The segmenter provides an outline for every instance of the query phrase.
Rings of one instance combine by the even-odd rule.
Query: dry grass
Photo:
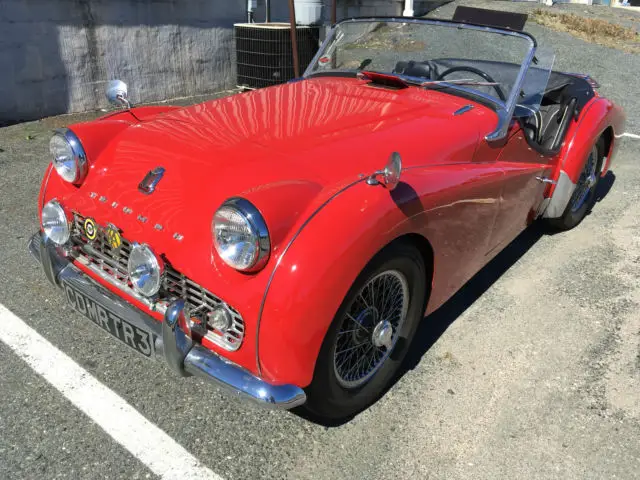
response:
[[[640,37],[637,32],[633,29],[621,26],[607,21],[596,19],[592,19],[572,14],[562,14],[540,9],[536,9],[533,13],[532,20],[537,23],[556,30],[566,32],[587,41],[601,45],[633,53],[640,53]]]

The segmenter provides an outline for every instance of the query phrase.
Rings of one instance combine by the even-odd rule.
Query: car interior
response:
[[[539,95],[539,92],[519,92],[522,103],[518,102],[514,115],[525,133],[525,137],[530,146],[544,155],[555,155],[561,147],[571,120],[577,117],[581,109],[594,95],[593,86],[586,78],[576,75],[552,71],[542,97],[539,109],[534,109],[527,106],[527,97],[531,95]],[[520,65],[501,62],[461,59],[436,59],[422,62],[408,61],[397,62],[393,73],[430,80],[446,80],[451,72],[456,72],[458,77],[473,77],[481,81],[494,82],[500,85],[493,87],[498,98],[510,97],[509,86],[514,84],[520,69]]]

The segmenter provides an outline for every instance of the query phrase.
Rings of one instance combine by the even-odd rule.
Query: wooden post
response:
[[[334,25],[337,21],[337,0],[333,0],[332,2],[331,17],[331,24]]]
[[[290,15],[292,52],[294,68],[294,73],[296,78],[300,78],[300,71],[298,51],[297,36],[297,28],[295,11],[294,0],[289,0],[289,5]]]

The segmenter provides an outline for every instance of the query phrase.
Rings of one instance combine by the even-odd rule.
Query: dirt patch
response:
[[[604,20],[596,19],[591,19],[572,14],[556,13],[541,9],[537,9],[532,12],[531,19],[537,23],[552,29],[569,33],[584,40],[601,45],[622,50],[631,53],[640,53],[640,36],[634,29],[615,24]]]

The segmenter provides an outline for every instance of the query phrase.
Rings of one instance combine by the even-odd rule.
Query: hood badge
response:
[[[122,245],[122,239],[119,232],[119,229],[112,224],[108,224],[104,232],[107,242],[110,248],[115,252],[119,252],[120,248]]]
[[[147,174],[138,186],[138,190],[144,194],[148,195],[154,192],[157,185],[162,178],[164,174],[165,170],[163,167],[157,167],[152,170],[147,173]]]

